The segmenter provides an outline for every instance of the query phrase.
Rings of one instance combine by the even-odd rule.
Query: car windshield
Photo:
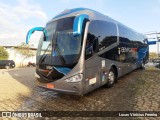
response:
[[[73,35],[73,25],[74,17],[70,17],[68,18],[64,18],[47,24],[45,28],[46,32],[45,37],[43,33],[40,39],[37,54],[37,62],[40,64],[45,64],[57,66],[62,66],[73,65],[77,63],[80,55],[81,47],[82,43],[81,36],[75,37]]]

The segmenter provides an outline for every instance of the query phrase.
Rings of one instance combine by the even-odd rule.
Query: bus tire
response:
[[[144,59],[141,64],[141,65],[140,69],[143,70],[145,69],[145,66]]]
[[[108,74],[107,82],[105,86],[108,88],[112,87],[114,84],[116,80],[116,74],[114,69],[112,68],[111,68]]]

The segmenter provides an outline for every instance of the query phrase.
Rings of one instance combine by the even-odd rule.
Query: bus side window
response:
[[[89,33],[88,34],[86,42],[86,56],[90,57],[94,54],[98,52],[98,39],[93,35]]]
[[[100,20],[93,20],[95,21],[91,21],[88,29],[88,33],[87,40],[89,40],[92,45],[92,48],[89,50],[90,49],[86,49],[86,52],[86,56],[87,54],[88,53],[93,53],[89,55],[91,56],[90,57],[94,54],[108,47],[117,42],[117,31],[116,24],[114,23],[104,21]],[[89,51],[91,52],[87,52],[87,51]],[[89,58],[87,57],[86,57],[87,59]]]

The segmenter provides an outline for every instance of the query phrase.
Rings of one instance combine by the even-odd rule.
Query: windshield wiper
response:
[[[49,43],[46,49],[42,55],[39,60],[39,64],[43,62],[47,55],[45,54],[48,50],[51,44],[52,43]]]
[[[65,60],[63,56],[57,43],[56,44],[56,39],[54,39],[54,35],[53,35],[51,43],[52,42],[53,43],[53,47],[57,54],[57,55],[60,59],[62,64],[64,65],[65,64]],[[39,60],[39,64],[43,62],[47,55],[46,54],[46,53],[50,47],[51,45],[51,44],[50,42],[46,49],[42,55]],[[52,51],[53,51],[53,50],[52,49]],[[51,53],[52,55],[52,52]]]
[[[57,36],[56,34],[56,39],[54,41],[54,35],[52,41],[54,50],[55,50],[58,55],[58,56],[60,59],[62,64],[64,65],[65,64],[65,60],[62,54],[58,45],[56,41],[57,39],[58,34]],[[54,43],[53,44],[53,42],[54,42]]]

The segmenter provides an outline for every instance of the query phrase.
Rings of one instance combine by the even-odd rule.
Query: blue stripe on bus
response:
[[[146,55],[149,50],[149,47],[145,48],[140,48],[138,52],[138,61],[142,62]]]
[[[55,69],[59,72],[65,75],[71,71],[71,69],[66,67],[54,67],[54,69]]]
[[[26,44],[28,44],[31,34],[32,34],[36,31],[42,31],[45,29],[42,27],[34,27],[36,28],[32,28],[32,29],[28,31],[26,38]],[[44,32],[45,32],[46,31],[44,31]]]
[[[81,14],[81,15],[76,17],[74,21],[73,32],[74,30],[73,35],[75,36],[80,35],[82,32],[83,25],[84,19],[89,19],[89,16],[85,14]]]

